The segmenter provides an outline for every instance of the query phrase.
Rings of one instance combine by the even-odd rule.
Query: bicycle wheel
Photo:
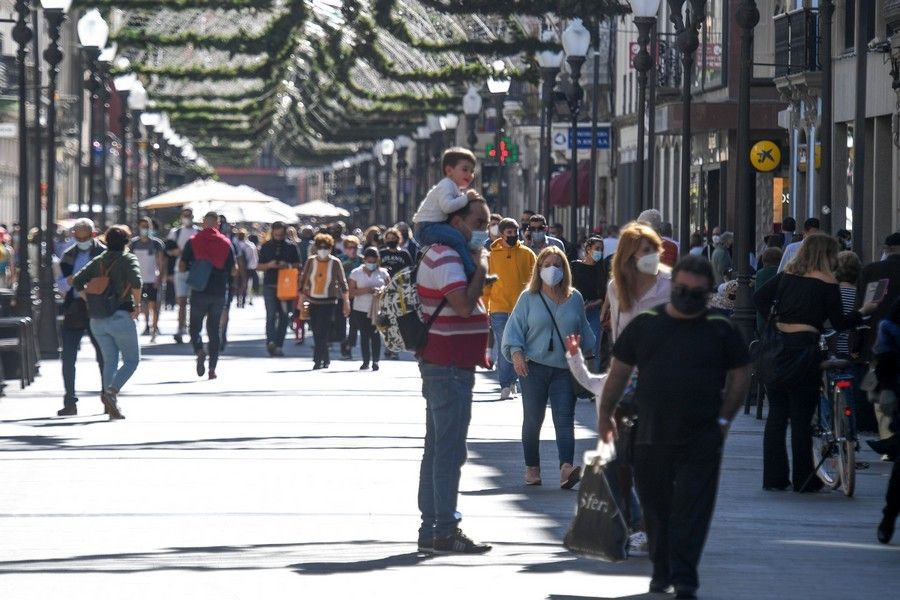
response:
[[[845,496],[852,497],[855,490],[855,439],[853,423],[854,415],[847,402],[848,391],[835,386],[834,393],[834,411],[833,416],[834,436],[837,447],[837,464],[841,489]]]
[[[816,474],[823,483],[833,489],[840,487],[840,479],[837,454],[834,450],[833,435],[830,421],[831,411],[825,409],[829,404],[827,396],[821,394],[820,402],[813,419],[812,446],[813,461],[816,468]]]

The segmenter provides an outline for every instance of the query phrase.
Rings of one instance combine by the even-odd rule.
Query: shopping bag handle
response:
[[[584,452],[584,464],[597,467],[602,467],[611,462],[616,458],[615,444],[606,442],[601,439],[598,439],[596,450]]]

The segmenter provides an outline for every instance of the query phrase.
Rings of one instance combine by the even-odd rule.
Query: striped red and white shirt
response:
[[[460,317],[449,303],[445,304],[431,328],[426,346],[420,357],[425,361],[434,364],[467,368],[486,365],[486,351],[488,336],[488,318],[480,298],[470,317]],[[468,284],[460,255],[448,246],[436,244],[427,250],[420,263],[417,275],[417,287],[425,318],[430,319],[440,303],[447,294],[457,290],[465,290]]]

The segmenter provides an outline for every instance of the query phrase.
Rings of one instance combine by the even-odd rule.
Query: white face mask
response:
[[[560,267],[554,266],[548,266],[543,268],[542,266],[540,274],[542,281],[549,286],[555,286],[561,282],[563,278],[563,271]]]
[[[76,241],[76,245],[80,250],[85,251],[89,250],[92,246],[92,241],[93,240],[89,239],[85,241]]]
[[[182,217],[181,221],[183,226],[186,227],[190,227],[193,223],[193,219],[188,217]]]
[[[330,256],[331,252],[327,249],[318,249],[317,252],[317,256],[322,260],[326,259]]]
[[[637,260],[636,266],[638,271],[645,274],[656,276],[659,272],[660,258],[659,254],[649,254],[651,255],[646,255]]]
[[[489,229],[489,232],[492,237],[498,237],[499,235],[499,229],[498,225],[491,225]]]
[[[721,239],[719,235],[714,235],[713,234],[712,239],[713,244],[717,244],[716,245],[720,243]]]

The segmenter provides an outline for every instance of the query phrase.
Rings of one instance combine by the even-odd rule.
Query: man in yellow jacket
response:
[[[511,363],[503,357],[499,350],[507,321],[519,297],[530,281],[536,260],[535,254],[519,241],[519,225],[513,218],[505,218],[499,222],[500,236],[490,246],[488,273],[498,276],[498,280],[485,288],[484,301],[490,316],[491,326],[497,349],[497,365],[501,390],[501,400],[510,399],[514,392],[513,386],[517,383],[517,377]]]

